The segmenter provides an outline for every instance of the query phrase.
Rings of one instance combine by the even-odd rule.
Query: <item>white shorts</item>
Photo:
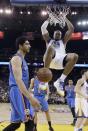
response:
[[[60,69],[63,69],[64,68],[63,65],[63,61],[65,57],[67,54],[56,54],[54,58],[54,60],[53,58],[50,64],[50,68],[53,69],[58,69],[56,70]]]
[[[76,98],[75,101],[75,110],[77,117],[83,117],[88,118],[88,100],[83,98]]]

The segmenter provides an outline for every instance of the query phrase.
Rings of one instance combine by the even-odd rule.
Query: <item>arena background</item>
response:
[[[10,118],[10,114],[9,95],[8,79],[9,75],[8,67],[9,61],[15,52],[16,48],[15,47],[15,40],[18,36],[23,35],[25,35],[30,39],[32,48],[30,52],[26,57],[27,63],[28,61],[30,76],[30,80],[33,76],[34,70],[43,66],[43,62],[42,58],[45,51],[45,43],[41,35],[41,31],[40,31],[43,21],[47,19],[48,16],[45,9],[46,9],[46,4],[25,4],[19,5],[11,4],[9,0],[0,0],[0,120],[1,122],[0,127],[0,131],[7,125]],[[68,43],[66,49],[67,52],[73,52],[78,54],[79,55],[79,59],[76,66],[75,66],[73,70],[69,75],[66,81],[66,85],[68,79],[73,79],[75,85],[77,80],[81,75],[81,70],[86,69],[84,68],[88,69],[88,9],[87,4],[72,3],[71,5],[70,3],[71,9],[69,16],[68,14],[68,19],[72,22],[75,28],[74,34],[73,34],[71,39]],[[53,81],[57,79],[60,75],[62,71],[56,71],[52,70],[53,74],[53,79],[50,83],[50,88],[51,94],[49,99],[50,107],[50,112],[52,117],[52,121],[56,130],[54,131],[62,131],[66,130],[71,131],[73,130],[73,127],[69,125],[72,123],[72,116],[70,111],[67,105],[66,104],[65,99],[58,96],[57,97],[56,91],[53,85]],[[43,131],[43,125],[45,128],[45,130],[48,130],[46,121],[43,113],[41,111],[38,116],[38,125],[39,123],[38,129],[39,131]],[[60,29],[63,33],[63,36],[66,31],[67,27],[66,26],[63,30],[59,27],[58,23],[55,28],[52,24],[52,28],[48,27],[48,31],[49,31],[52,38],[53,33],[56,28]],[[56,0],[58,1],[53,1],[57,4],[66,4],[66,0]],[[23,125],[19,130],[23,131]],[[88,127],[86,127],[84,131],[88,131]],[[64,124],[64,126],[61,125]]]

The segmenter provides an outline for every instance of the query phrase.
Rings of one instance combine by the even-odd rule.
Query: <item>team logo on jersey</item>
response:
[[[58,41],[54,41],[54,47],[58,47],[56,46],[60,47],[60,42]]]

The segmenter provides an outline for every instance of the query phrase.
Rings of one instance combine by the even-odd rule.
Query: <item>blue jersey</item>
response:
[[[48,84],[43,82],[40,82],[36,77],[34,80],[34,96],[41,96],[45,97],[45,96],[47,93]],[[40,86],[46,86],[46,90],[44,90],[40,89]]]
[[[12,109],[11,112],[11,121],[14,122],[23,121],[24,123],[27,119],[27,114],[29,117],[29,115],[33,117],[34,116],[34,112],[33,112],[30,104],[28,99],[22,94],[17,84],[13,74],[11,62],[9,66],[10,74],[9,78],[10,94],[10,101]],[[21,64],[22,70],[22,79],[24,83],[26,88],[28,89],[29,87],[29,76],[28,67],[26,62],[22,56],[20,55],[22,54],[17,54],[14,56],[18,56],[20,57],[22,61],[22,66]],[[30,112],[26,113],[26,111],[27,110]]]
[[[48,111],[48,103],[46,99],[45,98],[46,93],[47,95],[48,83],[40,82],[37,78],[36,76],[34,79],[34,94],[35,98],[37,98],[40,103],[41,106],[41,110],[44,111]]]
[[[29,88],[29,75],[27,63],[23,57],[19,54],[14,55],[17,56],[19,56],[21,58],[22,62],[22,79],[27,89]],[[10,74],[9,77],[9,87],[17,86],[13,73],[11,63],[9,65]]]
[[[75,98],[74,85],[69,86],[68,84],[65,88],[66,94],[66,98]]]

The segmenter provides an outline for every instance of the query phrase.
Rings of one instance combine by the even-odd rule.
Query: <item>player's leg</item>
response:
[[[74,53],[68,53],[64,59],[63,62],[64,70],[60,78],[59,79],[64,82],[64,81],[68,75],[72,70],[78,59],[78,55]]]
[[[75,107],[71,107],[72,117],[73,115],[73,121],[72,125],[75,125],[77,119],[76,118],[75,111]]]
[[[35,110],[34,121],[34,131],[37,131],[37,116],[38,110]],[[39,102],[41,106],[42,109],[42,103],[41,105],[42,101],[42,97],[40,96],[35,96],[35,97]]]
[[[85,118],[77,118],[77,120],[75,126],[74,131],[82,131],[83,125],[83,119]]]
[[[34,121],[34,131],[37,131],[37,112],[35,112]]]
[[[49,68],[50,66],[50,64],[52,60],[55,56],[55,51],[53,47],[51,46],[49,47],[48,47],[45,53],[44,58],[44,67]]]
[[[71,72],[78,59],[78,55],[74,53],[70,53],[66,55],[64,59],[62,57],[63,61],[64,70],[60,78],[58,79],[56,79],[58,80],[54,82],[54,86],[56,87],[58,93],[62,96],[66,95],[65,94],[64,91],[63,87],[64,89],[64,82],[69,73]]]
[[[62,75],[65,75],[67,78],[67,76],[72,70],[78,59],[78,55],[75,53],[68,53],[65,59],[66,62],[63,73],[61,76],[60,78],[63,82],[65,80],[63,76]]]
[[[29,121],[25,122],[25,131],[34,131],[34,120],[27,120]]]
[[[49,112],[48,102],[43,98],[41,101],[42,109],[42,111],[44,111],[46,115],[47,121],[49,126],[49,130],[51,131],[55,131],[54,130],[52,126],[51,119]]]
[[[71,106],[70,106],[73,117],[73,125],[75,125],[77,118],[76,119],[75,107],[75,99],[73,98],[71,98]]]
[[[4,131],[14,131],[20,127],[21,123],[11,123],[11,124],[7,126],[7,127],[2,130]]]
[[[72,125],[75,125],[76,120],[75,113],[75,102],[74,98],[67,98],[67,103],[71,111],[73,118],[74,118],[73,121]]]
[[[75,98],[75,113],[76,113],[76,118],[78,119],[76,120],[75,127],[74,127],[74,131],[80,131],[81,130],[82,131],[82,128],[80,129],[81,124],[83,120],[83,117],[82,117],[81,99],[80,98]],[[79,129],[80,129],[80,130]]]
[[[50,131],[54,131],[53,127],[52,129],[51,118],[49,112],[49,110],[47,110],[46,112],[45,110],[46,117],[49,127],[49,129]]]
[[[88,126],[88,118],[87,118],[85,123],[84,126]]]
[[[17,88],[17,86],[15,90],[13,89],[14,87],[10,90],[10,96],[11,110],[11,124],[6,127],[3,131],[14,131],[20,127],[21,123],[20,115],[19,115],[18,111],[20,108],[21,103],[18,102],[21,100],[21,98],[19,92]],[[19,101],[17,99],[17,94],[19,97]],[[19,107],[18,105],[19,103]]]
[[[25,101],[29,104],[29,102],[25,97],[25,100],[21,93],[17,87],[16,86],[14,90],[14,87],[13,87],[10,92],[10,98],[12,110],[11,111],[11,120],[12,124],[10,124],[7,128],[6,126],[5,131],[14,131],[20,127],[20,123],[17,123],[23,121],[23,122],[27,121],[25,124],[25,131],[29,131],[30,128],[31,130],[32,131],[33,131],[32,128],[33,130],[34,124],[33,125],[34,121],[33,120],[29,120],[30,113],[26,114],[26,110],[25,106],[26,108]],[[9,130],[10,129],[12,130]]]
[[[82,124],[83,126],[88,125],[88,103],[87,99],[84,99],[81,101],[82,105],[82,111],[84,115],[83,121]]]
[[[77,131],[80,131],[81,130],[82,131],[83,126],[84,126],[87,120],[88,116],[88,104],[86,99],[82,99],[78,98],[77,100],[77,97],[75,103],[76,107],[76,111],[77,117],[78,117],[75,125],[75,131],[76,131],[77,128],[78,129],[80,130],[78,130]]]
[[[87,121],[88,123],[88,118],[84,118],[82,124],[84,126],[87,124],[88,125]]]
[[[34,131],[34,119],[35,113],[34,109],[29,102],[28,99],[25,98],[24,101],[26,109],[25,111],[26,117],[27,117],[25,123],[24,121],[25,125],[25,131]]]

